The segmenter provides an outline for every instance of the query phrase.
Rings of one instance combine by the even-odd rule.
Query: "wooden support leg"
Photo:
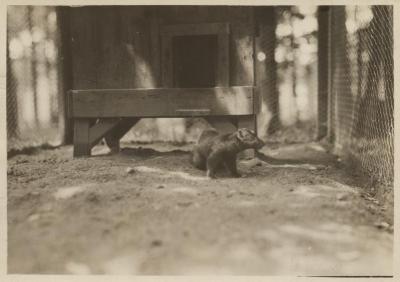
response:
[[[257,134],[257,129],[255,115],[251,115],[249,116],[238,116],[238,128],[247,128],[252,130],[256,132]],[[238,155],[239,158],[244,159],[250,159],[256,157],[256,153],[255,149],[247,149]]]
[[[90,156],[91,147],[90,144],[89,138],[90,120],[88,119],[75,119],[74,124],[74,149],[73,153],[74,157],[86,156]]]
[[[97,144],[102,138],[106,136],[106,143],[111,148],[112,152],[119,151],[119,139],[140,119],[136,118],[126,118],[122,119],[118,118],[101,118],[96,123],[96,119],[76,119],[74,123],[74,157],[85,156],[90,156],[91,148]]]
[[[141,119],[139,118],[124,118],[119,121],[117,126],[116,126],[106,134],[105,139],[107,145],[110,149],[112,153],[116,153],[120,151],[120,140],[137,122]]]

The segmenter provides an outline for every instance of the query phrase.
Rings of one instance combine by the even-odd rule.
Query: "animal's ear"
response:
[[[236,137],[241,141],[243,141],[245,137],[245,133],[244,130],[246,129],[241,128],[239,129],[238,130],[236,134]]]

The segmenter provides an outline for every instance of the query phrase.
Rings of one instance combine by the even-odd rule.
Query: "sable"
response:
[[[224,165],[234,177],[238,177],[242,176],[238,173],[236,162],[237,154],[243,150],[252,148],[255,149],[259,149],[266,144],[256,136],[255,132],[246,128],[240,128],[235,132],[221,135],[214,129],[210,129],[204,130],[193,150],[192,157],[192,162],[195,167],[202,170],[207,170],[207,176],[211,178],[215,178],[215,174],[217,169]]]

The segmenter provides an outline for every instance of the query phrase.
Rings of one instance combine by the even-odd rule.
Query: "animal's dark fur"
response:
[[[265,143],[259,139],[253,131],[245,128],[242,128],[235,132],[221,135],[214,129],[210,129],[204,130],[193,150],[192,158],[192,162],[195,167],[203,170],[207,170],[207,176],[211,178],[215,178],[215,172],[223,163],[234,177],[241,177],[237,170],[236,159],[237,154],[242,151],[249,148],[260,149]]]

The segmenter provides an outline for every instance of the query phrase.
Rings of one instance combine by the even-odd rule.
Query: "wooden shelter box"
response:
[[[69,9],[70,49],[72,76],[71,90],[69,92],[68,113],[74,124],[74,156],[89,156],[93,146],[105,137],[106,143],[114,150],[119,150],[119,139],[141,118],[202,117],[222,131],[230,126],[256,129],[257,98],[254,91],[255,79],[254,55],[256,29],[253,7],[161,6],[129,6],[91,7],[74,7]]]

